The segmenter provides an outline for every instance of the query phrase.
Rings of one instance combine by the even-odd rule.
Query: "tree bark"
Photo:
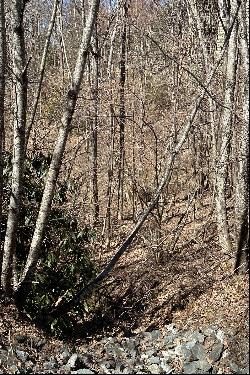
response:
[[[126,0],[125,1],[122,8],[123,13],[122,22],[121,40],[120,65],[120,105],[119,112],[120,110],[119,119],[120,132],[119,145],[119,155],[118,178],[118,198],[117,215],[119,220],[121,220],[123,216],[124,187],[124,173],[125,151],[125,126],[126,120],[125,97],[125,93],[126,71],[126,52],[127,30],[128,1]]]
[[[5,88],[5,83],[6,61],[6,48],[5,25],[5,9],[4,0],[0,0],[0,270],[2,267],[2,215],[3,193],[3,158],[4,136],[4,128],[5,118],[4,114]]]
[[[246,4],[242,3],[239,15],[240,15],[240,45],[241,59],[243,67],[244,81],[243,93],[242,97],[243,103],[243,120],[239,130],[237,130],[238,136],[238,145],[237,149],[238,153],[237,158],[237,169],[236,189],[235,206],[236,228],[236,251],[235,270],[238,272],[242,271],[245,272],[249,267],[249,242],[248,244],[249,236],[249,187],[248,183],[249,161],[249,48],[248,50],[249,42],[249,30],[247,27],[248,20],[249,0]]]
[[[97,24],[95,26],[94,46],[94,59],[93,66],[94,64],[93,70],[94,80],[93,85],[94,85],[93,89],[94,109],[94,120],[90,122],[92,126],[91,130],[92,142],[92,191],[94,214],[94,223],[96,224],[98,220],[99,216],[99,202],[98,179],[98,126],[99,104],[99,53],[98,49],[99,49],[98,41]]]
[[[11,293],[12,265],[13,256],[16,246],[16,234],[18,223],[20,208],[22,185],[25,143],[25,130],[26,122],[27,100],[27,66],[25,52],[25,47],[23,23],[23,18],[25,5],[25,1],[12,0],[11,5],[12,31],[13,66],[13,81],[14,101],[13,105],[14,127],[12,170],[11,195],[10,199],[6,233],[5,237],[3,258],[1,280],[2,288],[6,294]]]
[[[202,49],[204,63],[205,73],[206,77],[208,77],[210,72],[211,66],[211,61],[213,61],[212,55],[210,56],[207,44],[204,35],[202,28],[202,23],[201,19],[200,14],[197,8],[196,0],[190,0],[190,4],[193,16],[195,20],[199,38]],[[214,104],[213,100],[211,96],[208,97],[209,109],[209,118],[211,126],[212,150],[211,154],[212,176],[214,187],[216,183],[216,171],[217,149],[217,144],[216,139],[217,139],[215,119],[214,116]],[[225,39],[225,33],[222,27],[219,26],[218,34],[219,38],[218,49],[221,51],[223,47]]]
[[[234,99],[236,79],[237,59],[237,22],[234,22],[229,41],[227,55],[227,62],[225,66],[226,71],[225,74],[224,105],[221,116],[221,126],[220,130],[221,136],[220,148],[218,153],[216,183],[215,192],[216,190],[215,200],[217,215],[217,225],[220,245],[224,253],[231,255],[232,251],[232,242],[230,235],[227,212],[226,189],[226,184],[228,173],[229,151],[231,139],[232,125],[234,106]],[[232,20],[235,16],[236,12],[236,5],[232,10]]]
[[[109,149],[108,172],[107,192],[106,193],[107,200],[105,217],[104,222],[102,234],[104,238],[106,231],[106,241],[108,250],[110,246],[110,241],[112,233],[112,220],[111,216],[112,196],[112,188],[114,173],[114,157],[115,135],[115,127],[114,123],[115,119],[115,115],[113,105],[112,79],[113,77],[112,73],[113,55],[115,40],[117,32],[118,25],[119,19],[119,12],[117,7],[116,19],[114,27],[111,35],[109,52],[107,69],[107,73],[109,84],[109,115],[110,131],[109,142],[110,146]]]

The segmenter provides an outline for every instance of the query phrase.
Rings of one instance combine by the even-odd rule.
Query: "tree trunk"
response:
[[[4,110],[5,88],[5,80],[6,60],[5,55],[6,57],[6,49],[5,26],[5,11],[4,0],[0,0],[0,270],[2,267],[2,215],[3,193],[3,158],[4,136]]]
[[[211,61],[213,61],[212,57],[209,53],[208,46],[204,36],[200,14],[197,8],[196,0],[190,0],[190,4],[194,21],[196,24],[197,29],[200,43],[201,44],[204,63],[205,72],[206,78],[209,76],[211,67]],[[212,172],[212,179],[214,186],[216,183],[216,162],[217,156],[216,127],[214,115],[214,104],[213,100],[209,95],[208,99],[209,107],[209,119],[211,128],[212,148],[211,156]],[[218,42],[217,47],[220,52],[220,54],[224,44],[225,38],[225,33],[223,27],[219,24],[218,33]]]
[[[103,238],[106,230],[106,245],[108,250],[110,247],[110,242],[112,234],[112,219],[111,215],[112,199],[112,189],[114,170],[114,154],[115,138],[114,115],[114,111],[111,101],[109,105],[110,127],[110,134],[109,138],[110,142],[109,152],[108,171],[108,176],[107,191],[106,195],[107,199],[106,213],[105,218],[103,230]]]
[[[5,235],[4,250],[2,266],[1,282],[3,290],[7,293],[11,293],[12,265],[13,256],[16,246],[16,235],[19,217],[22,186],[22,180],[24,159],[25,141],[26,112],[27,110],[27,66],[25,52],[25,47],[23,23],[23,17],[25,1],[12,0],[11,7],[12,29],[13,68],[13,89],[14,93],[13,114],[14,118],[13,147],[12,172],[11,195],[10,199],[6,233]]]
[[[98,180],[98,126],[99,104],[99,52],[97,28],[97,23],[95,26],[95,32],[94,41],[95,45],[94,50],[94,86],[93,90],[94,102],[94,117],[93,122],[91,119],[92,130],[91,128],[92,144],[92,191],[94,211],[94,223],[96,224],[98,220],[99,216],[99,203]]]
[[[247,1],[246,4],[242,4],[242,8],[240,10],[240,48],[242,64],[244,69],[244,85],[242,98],[243,102],[243,119],[240,129],[237,130],[238,136],[237,172],[235,211],[236,223],[236,255],[235,268],[236,272],[245,271],[249,268],[249,246],[248,242],[249,238],[249,187],[248,183],[249,161],[249,54],[248,50],[249,42],[249,30],[247,27],[248,19],[249,1]]]
[[[112,79],[113,78],[112,71],[113,55],[115,39],[116,37],[119,19],[119,13],[117,8],[116,21],[111,35],[110,42],[110,46],[108,59],[107,74],[109,82],[109,112],[110,134],[109,140],[110,144],[109,151],[108,172],[108,176],[107,191],[106,195],[107,199],[106,211],[102,234],[104,238],[106,230],[107,236],[106,242],[108,250],[110,246],[110,241],[112,233],[112,221],[111,217],[112,195],[112,189],[114,170],[114,151],[115,133],[115,129],[114,125],[115,117],[113,105]]]
[[[118,178],[118,200],[117,213],[118,219],[122,220],[123,214],[124,189],[124,173],[125,151],[125,125],[126,121],[125,98],[125,93],[126,71],[126,52],[127,30],[127,21],[128,7],[128,3],[129,2],[125,1],[123,7],[122,31],[121,34],[121,42],[120,73],[120,109],[119,122],[120,128],[119,151],[119,155]]]
[[[67,95],[65,109],[61,119],[61,125],[56,143],[47,177],[43,195],[37,220],[29,252],[25,266],[18,285],[16,289],[17,294],[22,292],[26,283],[32,275],[35,269],[39,257],[39,253],[52,201],[59,171],[61,166],[63,154],[65,149],[66,143],[70,128],[71,123],[85,68],[90,42],[99,9],[99,0],[92,0],[90,3],[89,15],[84,29],[82,35],[82,40],[78,51],[78,55],[72,79],[72,83]]]
[[[30,133],[34,124],[36,114],[39,101],[41,93],[42,86],[45,70],[46,61],[48,53],[51,37],[55,22],[58,4],[58,0],[54,0],[54,5],[51,18],[48,29],[45,43],[41,60],[39,74],[39,79],[37,88],[35,94],[34,102],[33,103],[31,115],[29,123],[27,127],[26,136],[26,149],[28,144]]]
[[[224,101],[224,105],[221,116],[221,127],[220,131],[221,137],[220,148],[218,152],[216,184],[215,190],[216,190],[215,200],[217,213],[217,222],[219,241],[224,253],[231,255],[232,249],[232,240],[231,242],[227,213],[226,188],[226,184],[228,173],[229,151],[231,139],[232,125],[234,106],[234,97],[236,80],[237,58],[237,24],[235,21],[233,27],[229,40],[227,58],[225,77]],[[232,21],[235,14],[236,6],[232,12]]]

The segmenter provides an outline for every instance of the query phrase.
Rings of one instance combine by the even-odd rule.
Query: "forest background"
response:
[[[223,293],[226,301],[236,295],[236,304],[240,314],[245,314],[245,308],[240,301],[245,301],[248,265],[248,168],[249,48],[248,1],[198,0],[175,1],[133,0],[108,1],[88,0],[1,1],[0,40],[0,196],[1,296],[11,300],[32,319],[44,322],[61,331],[71,323],[112,315],[134,328],[144,320],[146,325],[173,320],[173,315],[205,297],[202,314],[209,315],[209,297],[217,307]]]

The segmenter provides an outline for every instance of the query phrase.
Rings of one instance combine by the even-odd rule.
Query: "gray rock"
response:
[[[76,371],[71,371],[71,374],[87,374],[85,375],[90,374],[94,374],[96,373],[91,370],[86,368],[81,368],[83,369],[74,370]]]
[[[170,350],[166,351],[163,351],[161,352],[163,357],[164,357],[164,361],[169,363],[172,362],[175,357],[176,357],[175,352],[174,350]]]
[[[168,331],[175,335],[176,333],[177,335],[178,330],[175,325],[176,324],[171,323],[171,324],[165,326],[165,327],[167,330]]]
[[[226,358],[230,356],[230,353],[228,349],[225,349],[222,354],[221,358],[225,359]]]
[[[217,333],[216,331],[216,337],[219,341],[223,343],[224,342],[225,334],[221,329],[218,329]]]
[[[151,331],[147,332],[149,331],[144,332],[144,339],[146,339],[148,341],[154,341],[159,339],[161,334],[159,330],[154,330],[152,331]]]
[[[163,371],[163,373],[168,374],[172,373],[173,369],[167,364],[161,363],[161,364],[160,366]]]
[[[58,365],[56,361],[52,360],[48,361],[47,361],[43,363],[43,366],[44,370],[52,370],[58,368]]]
[[[134,360],[133,361],[136,359],[137,355],[137,350],[132,350],[129,352],[129,356],[130,360]]]
[[[6,361],[8,355],[8,351],[3,349],[0,349],[0,364]]]
[[[138,371],[145,369],[144,368],[143,364],[139,363],[137,363],[134,367],[135,370]]]
[[[158,352],[154,349],[149,349],[151,350],[147,350],[145,353],[146,356],[149,357],[153,356]]]
[[[57,360],[58,360],[60,364],[66,364],[69,359],[71,355],[68,349],[66,347],[65,350],[64,348],[58,356],[57,355]]]
[[[111,342],[109,342],[109,343],[105,345],[105,350],[107,354],[118,358],[123,357],[125,354],[125,350],[118,344]]]
[[[115,359],[114,361],[114,358],[109,358],[109,359],[105,361],[101,361],[103,362],[101,363],[105,365],[107,369],[112,369],[112,370],[116,368],[117,367],[117,363]]]
[[[70,367],[67,365],[63,365],[65,366],[61,366],[60,369],[60,373],[66,374],[70,374],[72,372]]]
[[[132,374],[133,372],[131,368],[129,367],[125,367],[122,373],[123,374]]]
[[[215,363],[216,362],[221,358],[224,346],[223,343],[219,343],[219,344],[214,345],[210,353],[209,352],[209,357],[212,363]]]
[[[191,340],[193,341],[189,341],[185,343],[186,348],[189,350],[190,350],[195,346],[196,342],[195,340]]]
[[[15,351],[16,353],[17,358],[23,362],[26,362],[29,356],[29,354],[27,352],[16,349]]]
[[[162,369],[159,365],[155,364],[152,364],[148,366],[147,365],[146,370],[153,374],[160,374],[162,373]]]
[[[119,373],[123,373],[121,372],[123,371],[125,367],[123,363],[117,362],[116,363],[116,367],[114,371],[115,374]]]
[[[232,373],[236,373],[236,374],[240,373],[240,369],[238,365],[236,363],[232,362],[228,364],[230,365],[229,366],[232,371]]]
[[[148,355],[144,353],[142,353],[140,357],[141,360],[143,361],[148,359]]]
[[[194,360],[198,360],[203,359],[206,357],[206,352],[204,347],[200,343],[196,343],[191,350],[191,351],[193,355]]]
[[[185,363],[183,367],[183,373],[186,374],[200,374],[200,370],[198,366],[197,365],[197,361],[195,362]]]
[[[125,357],[126,354],[123,348],[118,346],[117,346],[113,349],[112,353],[114,357],[119,358]]]
[[[160,330],[155,330],[151,331],[151,336],[152,340],[156,340],[160,338],[161,334]]]
[[[20,374],[21,372],[19,368],[14,364],[13,364],[9,366],[8,369],[8,373],[13,374]]]
[[[198,331],[194,331],[189,337],[189,338],[192,342],[193,340],[200,343],[203,343],[205,339],[205,336],[203,334]]]
[[[197,360],[196,364],[198,368],[203,372],[201,373],[207,373],[212,367],[210,363],[207,363],[209,362],[205,359],[202,359],[198,361]]]
[[[71,355],[71,356],[68,360],[66,365],[72,369],[80,369],[78,368],[82,365],[82,361],[78,354],[74,353],[76,354]]]
[[[29,361],[25,362],[25,366],[26,370],[32,370],[35,365],[30,359]]]
[[[43,348],[42,347],[46,344],[46,339],[37,338],[33,338],[30,343],[33,348],[34,346],[34,348],[39,350]]]
[[[249,374],[250,373],[249,370],[249,365],[243,368],[240,368],[239,373],[242,374]]]
[[[123,343],[123,348],[125,348],[127,350],[135,350],[138,344],[132,339],[129,339],[124,342]]]
[[[218,326],[214,325],[210,325],[212,326],[208,326],[207,328],[203,329],[203,332],[205,336],[210,336],[214,334],[215,336],[218,329]]]
[[[180,344],[175,347],[175,353],[177,356],[181,356],[184,360],[185,361],[190,361],[192,355],[191,351],[187,348],[185,344]]]
[[[195,331],[185,330],[182,335],[183,335],[183,336],[187,341],[193,333]]]
[[[108,369],[106,365],[102,363],[100,366],[100,368],[101,368],[103,373],[106,374],[111,374],[111,370],[109,368]]]
[[[168,336],[164,336],[163,339],[164,346],[168,347],[169,348],[174,347],[174,343],[173,342],[175,337],[173,336],[175,335],[166,335]]]
[[[152,356],[148,358],[148,362],[151,364],[159,364],[161,361],[159,357],[157,356]]]

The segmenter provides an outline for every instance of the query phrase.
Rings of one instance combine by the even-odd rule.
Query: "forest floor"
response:
[[[132,249],[122,260],[111,275],[101,287],[98,292],[102,297],[105,293],[106,310],[97,312],[92,319],[84,324],[72,341],[72,337],[61,340],[51,336],[30,322],[11,305],[2,305],[0,312],[0,334],[2,341],[7,341],[13,346],[17,336],[27,336],[39,340],[44,337],[49,343],[46,347],[47,356],[54,351],[56,347],[61,347],[65,341],[74,346],[80,345],[87,340],[96,341],[108,335],[113,337],[126,336],[136,333],[158,329],[162,330],[166,324],[173,323],[180,329],[201,330],[212,325],[216,325],[234,337],[230,350],[236,363],[240,364],[246,360],[246,355],[249,351],[248,344],[249,329],[248,320],[248,275],[233,275],[223,263],[222,256],[216,247],[210,247],[210,253],[207,248],[194,253],[185,251],[181,254],[174,253],[160,265],[156,266],[154,258],[145,256],[145,251],[137,246]]]
[[[172,323],[180,329],[199,330],[215,325],[235,338],[230,349],[233,354],[236,363],[244,362],[249,351],[248,343],[249,333],[249,310],[248,306],[249,298],[249,279],[247,273],[236,274],[232,272],[233,266],[232,257],[224,255],[218,245],[215,227],[212,221],[204,230],[203,224],[195,225],[192,219],[189,224],[182,228],[180,241],[174,245],[167,241],[160,247],[152,244],[152,234],[150,220],[145,226],[131,248],[121,259],[113,271],[96,292],[97,307],[88,320],[78,326],[73,337],[65,337],[64,341],[79,345],[83,342],[98,340],[108,335],[113,337],[124,336],[157,329],[161,330],[168,324]],[[0,336],[12,344],[17,335],[26,335],[34,337],[45,337],[50,343],[47,348],[48,353],[53,347],[62,345],[62,340],[57,339],[33,324],[12,305],[1,304],[0,315]],[[114,242],[109,250],[103,250],[101,255],[96,254],[101,269],[114,253],[118,244]],[[120,238],[128,232],[131,222],[119,228],[119,234],[114,232],[114,238]],[[151,232],[151,238],[147,237]]]
[[[171,322],[181,331],[197,332],[204,332],[207,327],[218,327],[232,338],[228,343],[231,362],[243,367],[248,363],[249,347],[248,341],[249,335],[248,304],[248,274],[240,275],[232,274],[221,267],[216,267],[217,271],[211,270],[211,274],[201,273],[197,271],[198,264],[190,257],[190,265],[186,259],[179,260],[179,268],[176,261],[169,259],[167,265],[156,268],[153,260],[144,261],[143,268],[139,261],[139,249],[134,249],[124,257],[113,273],[99,290],[99,295],[106,295],[106,310],[97,312],[90,320],[77,328],[77,333],[62,339],[56,338],[31,322],[11,304],[1,304],[0,315],[0,349],[10,349],[21,348],[20,354],[27,352],[31,361],[26,361],[26,368],[34,363],[41,368],[47,364],[51,366],[51,359],[69,347],[70,354],[87,347],[89,352],[97,353],[104,360],[100,351],[104,342],[109,336],[115,340],[141,334],[141,332],[163,332]],[[0,372],[5,373],[15,373],[17,367],[7,367],[0,364]],[[58,371],[52,369],[44,372],[54,373]],[[42,350],[38,349],[41,342]],[[28,341],[23,344],[23,338]],[[187,263],[185,269],[183,261]]]
[[[235,354],[240,362],[248,351],[249,328],[249,277],[247,273],[237,274],[233,272],[233,258],[223,254],[218,245],[213,223],[206,232],[207,242],[201,244],[198,236],[187,243],[181,242],[180,246],[170,251],[168,247],[162,248],[161,253],[155,256],[155,250],[150,246],[145,246],[145,241],[142,241],[143,232],[132,248],[123,257],[115,269],[99,291],[101,295],[105,294],[108,302],[106,312],[102,312],[102,321],[101,326],[104,333],[116,334],[121,332],[125,335],[138,332],[159,329],[170,323],[174,323],[178,328],[198,330],[211,325],[216,325],[234,336],[235,340],[233,345]],[[114,254],[114,250],[105,255],[106,260]],[[145,233],[149,230],[145,227]]]

